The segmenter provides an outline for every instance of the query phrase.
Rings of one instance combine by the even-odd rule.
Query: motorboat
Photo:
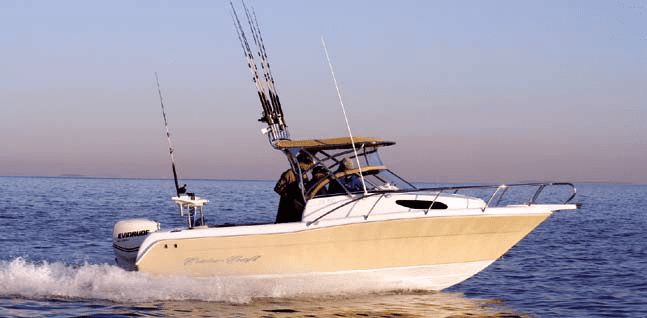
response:
[[[290,166],[274,190],[281,194],[278,213],[286,216],[268,224],[207,224],[204,220],[206,200],[184,191],[178,184],[174,167],[177,195],[172,198],[186,222],[185,228],[163,230],[158,222],[146,219],[129,219],[116,222],[113,231],[113,243],[117,265],[125,269],[168,275],[184,275],[289,280],[303,280],[309,278],[325,278],[334,283],[360,281],[422,287],[435,290],[440,290],[459,283],[478,273],[497,260],[556,211],[577,209],[578,204],[572,203],[576,192],[573,183],[549,182],[511,184],[420,187],[405,180],[389,169],[380,156],[381,149],[396,144],[381,138],[353,136],[315,139],[290,139],[255,16],[245,11],[258,52],[252,52],[236,12],[232,4],[232,17],[255,83],[263,110],[261,121],[267,125],[264,131],[272,147],[285,155]],[[262,72],[258,70],[254,55],[260,57]]]

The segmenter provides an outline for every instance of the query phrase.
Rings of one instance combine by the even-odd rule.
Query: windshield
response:
[[[309,194],[309,198],[343,194],[354,193],[361,193],[364,191],[358,169],[354,169],[352,172],[335,174],[335,177],[330,177],[323,180],[314,185],[308,190]],[[408,190],[416,189],[415,187],[392,172],[381,167],[365,167],[366,170],[363,170],[364,181],[368,192]]]
[[[366,173],[364,173],[364,179],[366,186],[367,191],[371,192],[374,191],[382,191],[405,190],[410,190],[415,189],[415,187],[392,172],[388,170],[380,170],[376,171],[369,171]]]

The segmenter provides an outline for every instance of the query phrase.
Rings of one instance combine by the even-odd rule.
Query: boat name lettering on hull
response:
[[[147,235],[150,231],[151,230],[139,230],[141,231],[136,231],[120,233],[118,235],[118,239],[132,237]]]
[[[260,259],[262,255],[257,255],[255,256],[246,257],[242,256],[233,256],[222,259],[214,259],[192,258],[186,258],[184,261],[184,266],[191,265],[208,263],[213,264],[240,264],[253,263]]]

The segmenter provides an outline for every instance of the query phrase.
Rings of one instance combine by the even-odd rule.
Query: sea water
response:
[[[647,311],[647,185],[577,184],[578,194],[575,201],[583,203],[581,209],[556,213],[490,267],[467,281],[440,292],[402,288],[374,289],[372,285],[347,282],[335,288],[319,288],[309,285],[257,284],[254,280],[225,277],[196,278],[155,276],[146,273],[126,272],[115,266],[112,244],[112,227],[116,221],[127,218],[149,218],[161,222],[164,228],[181,228],[185,221],[170,200],[174,189],[171,180],[83,178],[0,177],[0,316],[33,317],[122,316],[307,317],[491,317],[646,317]],[[209,200],[206,211],[207,223],[261,223],[274,221],[278,199],[271,181],[188,180],[188,189]]]

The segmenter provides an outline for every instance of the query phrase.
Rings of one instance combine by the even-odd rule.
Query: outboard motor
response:
[[[158,222],[146,219],[128,219],[119,221],[114,225],[113,232],[113,247],[115,252],[117,265],[122,268],[129,271],[136,270],[135,262],[139,251],[139,248],[143,242],[150,233],[158,231],[160,228],[160,223]]]

